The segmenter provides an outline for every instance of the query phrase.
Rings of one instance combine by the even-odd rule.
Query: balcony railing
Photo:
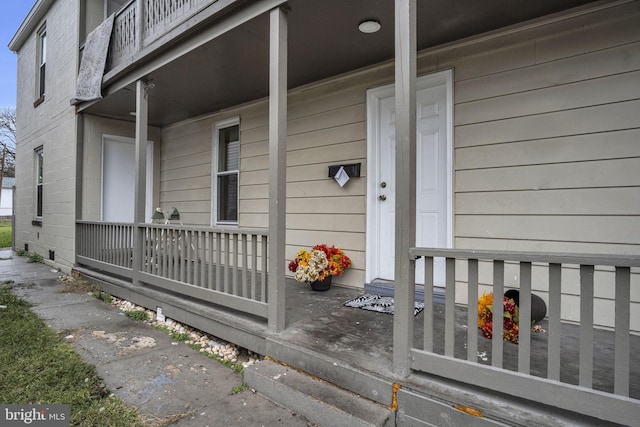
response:
[[[204,8],[217,2],[219,0],[132,0],[116,13],[108,56],[106,70],[108,71],[123,63],[135,53],[138,52],[194,15]]]
[[[638,422],[631,414],[637,413],[639,403],[637,387],[630,398],[630,365],[631,343],[637,344],[637,337],[631,334],[639,325],[631,325],[633,296],[637,296],[637,282],[640,277],[640,257],[614,257],[559,254],[477,251],[414,248],[409,252],[412,259],[425,258],[425,301],[433,300],[434,282],[434,260],[444,259],[446,274],[444,318],[444,330],[437,333],[432,310],[425,310],[423,342],[410,344],[410,348],[393,350],[399,354],[409,354],[411,369],[521,397],[545,404],[627,425]],[[479,335],[477,302],[481,289],[503,297],[505,285],[519,288],[519,319],[530,319],[532,291],[546,297],[548,307],[545,338],[535,336],[525,322],[520,323],[518,344],[504,343],[500,332],[496,332],[491,342]],[[594,311],[608,306],[614,312],[612,324],[602,326],[614,330],[613,351],[594,352],[594,334],[601,331],[595,325]],[[564,375],[564,370],[577,364],[577,383],[562,382],[573,375]],[[503,316],[493,316],[493,332],[503,330]],[[594,371],[598,378],[609,374],[611,386],[603,387],[600,380],[594,382]],[[579,342],[568,347],[567,338]],[[579,361],[566,359],[577,354]],[[575,307],[574,320],[568,319]],[[436,339],[443,333],[443,343]],[[468,323],[460,329],[460,321]],[[594,359],[599,362],[594,370]],[[469,304],[456,304],[457,300]]]
[[[86,221],[77,221],[77,263],[130,279],[136,276],[141,283],[145,283],[205,301],[267,318],[267,234],[260,230],[207,228],[168,225],[146,224],[139,225],[145,238],[142,248],[134,248],[134,224],[107,223]],[[133,267],[134,253],[137,249],[142,251],[142,268],[135,273]]]

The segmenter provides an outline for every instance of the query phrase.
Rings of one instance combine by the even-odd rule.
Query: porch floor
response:
[[[364,291],[336,286],[325,292],[314,292],[309,287],[288,279],[287,288],[287,329],[276,335],[278,339],[338,360],[349,366],[370,372],[380,377],[392,379],[393,321],[392,315],[343,306],[345,302],[364,293]],[[593,352],[594,356],[593,389],[613,393],[614,343],[614,332],[596,328],[594,335]],[[577,385],[579,369],[579,326],[563,323],[562,327],[561,382]],[[547,350],[548,336],[546,332],[531,334],[531,375],[546,377],[547,369]],[[633,356],[640,352],[640,337],[632,334],[630,346],[630,397],[640,400],[640,358]],[[456,307],[456,332],[455,357],[466,360],[467,318],[466,307]],[[434,352],[442,354],[444,347],[444,305],[436,303],[432,307],[434,314]],[[504,369],[517,371],[518,361],[518,345],[510,342],[504,342]],[[491,340],[484,338],[479,330],[477,363],[491,365]],[[414,335],[416,347],[422,348],[424,313],[415,316]],[[546,330],[546,319],[539,324]]]

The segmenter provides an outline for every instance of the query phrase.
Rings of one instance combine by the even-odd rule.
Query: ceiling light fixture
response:
[[[377,20],[369,19],[364,21],[363,21],[359,24],[358,28],[362,33],[369,34],[374,33],[380,30],[381,26],[379,22]]]

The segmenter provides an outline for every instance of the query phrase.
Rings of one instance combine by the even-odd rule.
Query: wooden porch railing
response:
[[[626,425],[637,423],[640,401],[629,397],[630,359],[631,276],[639,273],[640,257],[578,255],[413,248],[409,251],[411,259],[425,258],[425,301],[433,301],[434,259],[444,258],[446,267],[444,330],[444,343],[434,350],[434,319],[432,310],[425,309],[423,342],[421,346],[414,344],[406,349],[394,348],[394,352],[410,355],[409,365],[411,369],[463,382],[575,412]],[[505,266],[516,271],[519,276],[519,319],[531,319],[532,267],[536,270],[536,279],[542,268],[544,279],[548,284],[548,319],[546,347],[546,368],[539,372],[532,372],[532,355],[538,345],[526,323],[521,322],[518,345],[503,343],[500,332],[496,332],[490,344],[489,355],[484,365],[478,355],[478,306],[479,288],[492,289],[493,294],[503,296],[505,289]],[[615,330],[614,355],[608,363],[614,367],[613,390],[595,390],[593,386],[594,368],[594,288],[607,285],[594,281],[594,272],[602,276],[601,270],[613,276],[613,288],[609,292],[615,297]],[[561,346],[562,328],[566,331],[567,323],[561,321],[563,285],[568,286],[566,277],[575,272],[579,271],[579,325],[573,326],[579,338],[579,365],[578,384],[561,383],[561,372],[564,367],[566,346]],[[457,295],[468,302],[466,343],[456,342],[456,311],[460,322],[460,305],[456,306],[456,273],[461,276],[457,289],[466,289],[466,295]],[[493,331],[503,330],[503,316],[493,316]],[[506,357],[518,359],[515,364]]]
[[[132,0],[116,13],[111,42],[109,48],[106,70],[110,70],[122,63],[132,55],[153,42],[189,18],[193,16],[204,7],[217,2],[219,0]]]
[[[268,253],[266,232],[258,230],[211,228],[148,224],[138,225],[143,229],[144,243],[143,248],[134,248],[133,243],[134,224],[127,224],[77,221],[77,259],[78,263],[124,277],[133,278],[133,254],[135,250],[143,251],[141,271],[135,272],[140,282],[262,317],[267,319],[267,267]]]

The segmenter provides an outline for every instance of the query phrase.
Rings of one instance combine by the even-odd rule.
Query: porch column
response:
[[[409,259],[409,248],[415,246],[416,178],[416,69],[416,0],[395,0],[395,80],[396,136],[396,167],[395,188],[396,192],[395,209],[395,285],[394,290],[396,309],[394,317],[393,368],[395,373],[406,376],[410,373],[409,349],[413,341],[413,311],[415,296],[415,261]],[[426,310],[431,309],[426,300]]]
[[[146,172],[146,155],[148,136],[148,104],[147,93],[148,87],[146,81],[141,79],[136,82],[136,116],[135,139],[135,163],[136,167],[135,174],[134,205],[134,230],[133,253],[133,285],[139,285],[139,274],[142,267],[142,262],[144,243],[144,229],[138,225],[145,222]]]
[[[287,118],[287,17],[285,9],[277,8],[270,11],[270,58],[269,83],[269,198],[268,295],[268,325],[271,330],[278,331],[285,328],[285,265],[286,225],[286,152]]]

